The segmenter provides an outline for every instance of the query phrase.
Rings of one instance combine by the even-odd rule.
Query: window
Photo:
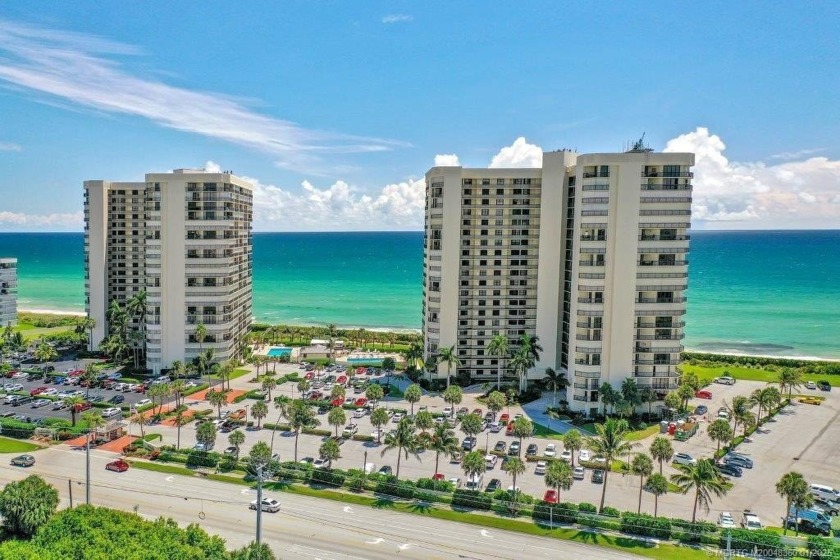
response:
[[[504,185],[505,183],[505,179],[501,178],[497,179],[496,180],[496,185]]]

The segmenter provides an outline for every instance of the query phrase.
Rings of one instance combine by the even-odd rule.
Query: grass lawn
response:
[[[249,369],[239,368],[233,370],[229,379],[231,380],[236,379],[245,375],[252,373]],[[211,375],[215,379],[219,379],[219,375]]]
[[[544,426],[534,423],[534,436],[542,438],[561,440],[563,435],[558,432],[551,430]]]
[[[628,435],[627,439],[630,441],[639,441],[644,439],[659,432],[659,424],[653,424],[642,430],[631,431]]]
[[[404,396],[404,394],[397,385],[389,384],[390,390],[388,396],[389,398],[398,399],[402,399]]]
[[[41,449],[40,446],[21,440],[0,437],[0,453],[23,453],[35,451]]]
[[[715,367],[711,367],[684,363],[681,367],[684,372],[689,373],[695,373],[700,380],[704,380],[711,381],[715,378],[724,375],[724,371],[736,379],[766,382],[775,382],[777,378],[777,372],[752,368],[747,368],[728,365]],[[826,380],[833,386],[840,387],[840,376],[832,375],[810,374],[803,374],[803,381],[815,381]]]
[[[74,326],[63,326],[48,328],[38,328],[31,325],[19,325],[13,330],[22,332],[25,340],[33,340],[49,334],[54,334],[74,331]]]

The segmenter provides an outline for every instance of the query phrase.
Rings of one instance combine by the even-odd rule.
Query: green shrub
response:
[[[586,502],[578,504],[578,511],[582,513],[590,513],[594,514],[598,511],[596,506],[592,504]]]
[[[406,499],[411,499],[414,497],[415,489],[414,484],[409,481],[398,481],[394,476],[389,476],[382,479],[377,483],[375,491],[378,493],[394,496]]]
[[[188,467],[217,467],[220,457],[218,453],[194,450],[191,450],[188,454],[186,463]]]
[[[579,509],[578,504],[567,502],[560,503],[555,506],[554,519],[566,523],[574,523],[577,519]]]
[[[750,554],[756,548],[762,551],[762,556],[775,558],[788,556],[789,551],[781,542],[781,537],[779,534],[766,530],[749,531],[744,529],[733,529],[727,533],[732,533],[731,534],[731,549],[735,552],[740,552],[746,554]],[[723,549],[727,549],[727,534],[721,533],[718,544]]]
[[[477,491],[462,489],[456,489],[453,494],[452,503],[453,506],[459,506],[482,510],[491,510],[494,499],[487,493]]]
[[[615,517],[617,518],[622,516],[621,512],[617,509],[609,506],[605,506],[601,511],[601,515],[609,517]]]
[[[320,483],[335,486],[341,486],[344,484],[346,476],[343,472],[337,470],[313,469],[311,473],[310,481],[316,483]]]
[[[809,536],[807,542],[808,558],[814,558],[820,560],[836,560],[840,559],[840,546],[835,545],[831,539],[817,536]]]
[[[429,478],[421,478],[416,481],[415,484],[418,489],[432,490],[439,492],[454,492],[454,486],[451,482],[444,480],[436,480]]]
[[[671,522],[666,518],[655,517],[644,514],[636,514],[629,512],[625,512],[621,517],[620,530],[626,533],[663,539],[670,539],[671,535]]]

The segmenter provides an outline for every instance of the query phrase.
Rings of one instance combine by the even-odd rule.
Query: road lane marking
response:
[[[404,551],[409,549],[410,547],[415,546],[413,543],[405,543],[400,545],[399,544],[398,548],[400,551]]]
[[[250,493],[250,489],[243,489],[241,492],[242,495],[246,495]]]
[[[381,543],[385,540],[381,538],[377,538],[371,541],[365,541],[366,544],[376,545]]]
[[[353,511],[351,507],[349,506],[345,506],[343,509],[344,513],[353,513]]]
[[[164,479],[168,482],[173,482],[174,480],[174,476],[169,476]]]
[[[480,532],[483,537],[489,538],[493,538],[487,530],[482,529]]]

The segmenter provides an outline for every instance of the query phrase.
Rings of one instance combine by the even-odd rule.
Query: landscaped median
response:
[[[268,489],[415,514],[530,534],[591,543],[652,558],[671,558],[685,560],[708,558],[709,552],[697,548],[715,549],[725,544],[726,536],[713,523],[692,523],[683,520],[649,516],[607,508],[599,514],[595,505],[569,503],[549,504],[523,494],[516,496],[505,490],[490,493],[456,489],[449,482],[429,479],[399,481],[393,477],[375,474],[366,476],[358,468],[346,471],[317,469],[303,463],[286,462],[274,464],[279,480],[263,485]],[[244,472],[245,462],[229,461],[223,466],[219,455],[206,453],[170,454],[163,452],[159,458],[170,458],[194,467],[143,461],[131,461],[134,467],[163,473],[203,477],[221,482],[252,486],[252,479]],[[778,535],[768,532],[739,532],[732,535],[736,544],[758,543],[787,555],[791,550],[783,545]],[[219,470],[226,467],[231,469],[226,473]]]

